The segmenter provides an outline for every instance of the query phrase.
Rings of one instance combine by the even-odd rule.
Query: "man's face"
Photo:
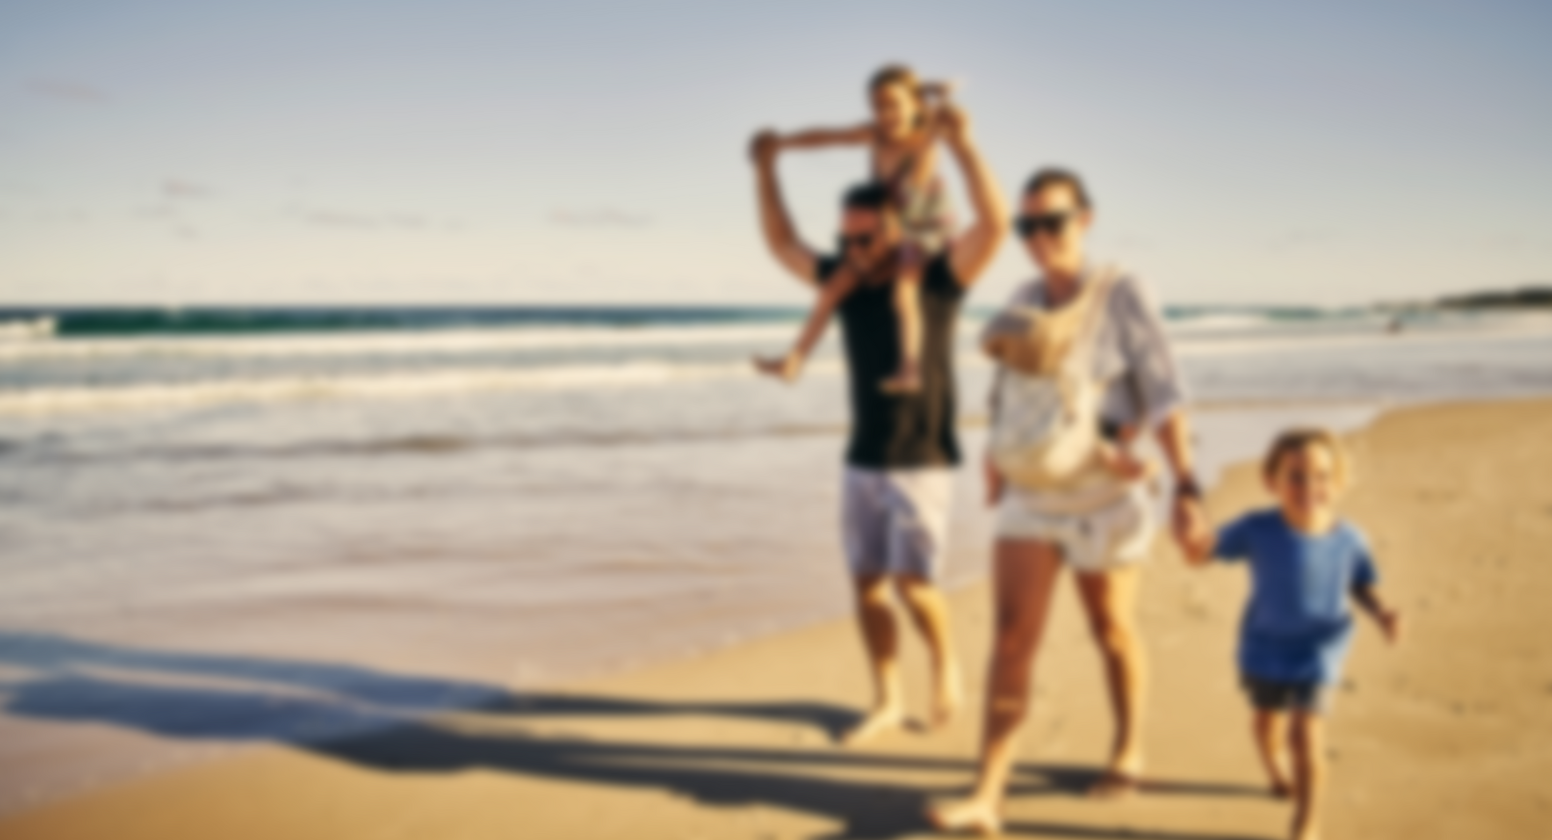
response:
[[[843,212],[840,236],[846,262],[859,271],[868,272],[878,267],[892,254],[899,235],[894,225],[888,223],[886,216],[878,211],[858,208],[846,208]]]

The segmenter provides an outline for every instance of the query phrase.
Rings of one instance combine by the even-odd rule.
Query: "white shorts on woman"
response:
[[[1067,565],[1080,572],[1099,572],[1136,563],[1146,558],[1157,529],[1157,518],[1151,486],[1147,481],[1124,484],[1106,482],[1078,491],[1058,493],[1007,486],[998,507],[995,530],[999,539],[1048,542],[1058,547]]]

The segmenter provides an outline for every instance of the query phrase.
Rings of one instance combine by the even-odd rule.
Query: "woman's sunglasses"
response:
[[[1067,222],[1075,215],[1073,211],[1062,211],[1062,212],[1034,215],[1022,215],[1014,219],[1013,225],[1020,237],[1026,239],[1038,233],[1043,232],[1052,236],[1059,236]]]

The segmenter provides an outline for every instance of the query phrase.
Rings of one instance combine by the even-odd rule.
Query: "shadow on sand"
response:
[[[828,703],[800,700],[777,702],[679,702],[561,693],[516,693],[480,683],[393,674],[349,665],[141,650],[49,636],[0,631],[0,663],[29,674],[0,684],[5,713],[19,718],[117,725],[170,738],[283,743],[383,773],[445,773],[478,769],[593,784],[663,789],[711,806],[759,805],[812,814],[841,824],[837,838],[891,838],[924,831],[921,809],[925,798],[954,792],[940,787],[858,779],[867,770],[949,772],[968,780],[974,768],[970,761],[837,750],[677,745],[534,735],[512,725],[545,718],[679,716],[719,716],[809,727],[832,738],[856,719],[854,711]],[[1248,840],[1240,837],[1049,823],[1013,823],[1007,833],[1074,838],[1131,838],[1135,840]],[[1097,778],[1095,768],[1022,764],[1012,796],[1075,795]],[[1157,781],[1148,785],[1151,793],[1204,796],[1261,796],[1259,788],[1187,781]],[[464,724],[472,720],[497,724],[485,732]]]

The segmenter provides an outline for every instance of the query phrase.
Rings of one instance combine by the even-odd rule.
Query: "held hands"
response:
[[[1208,523],[1205,507],[1199,497],[1183,493],[1176,493],[1172,504],[1172,533],[1182,553],[1191,564],[1201,564],[1210,559],[1214,546],[1214,537]]]

